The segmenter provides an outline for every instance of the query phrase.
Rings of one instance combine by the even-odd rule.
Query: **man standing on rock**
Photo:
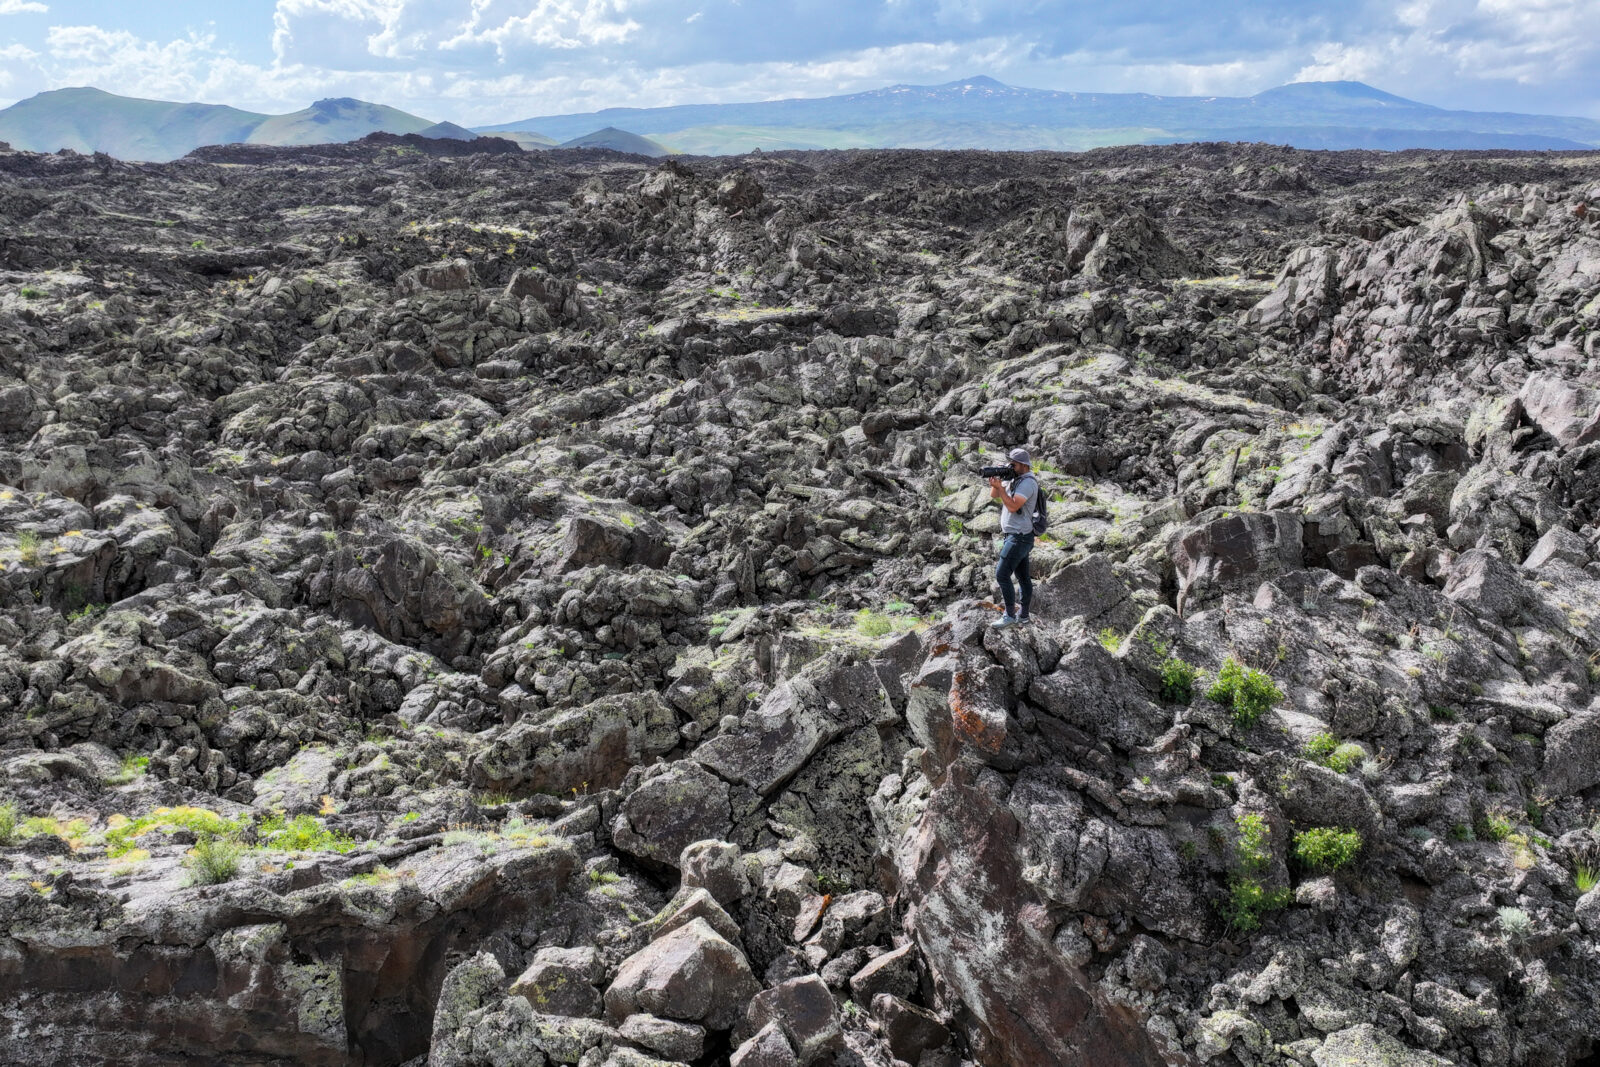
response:
[[[1028,561],[1034,542],[1033,516],[1039,491],[1037,479],[1031,474],[1031,455],[1025,448],[1013,448],[1007,456],[1014,475],[1007,486],[998,476],[989,478],[990,496],[1002,504],[1000,528],[1003,537],[996,572],[1004,604],[1004,613],[994,626],[1007,627],[1026,623],[1029,619],[1032,585]],[[1016,593],[1013,584],[1013,574],[1021,590],[1020,613],[1017,612]]]

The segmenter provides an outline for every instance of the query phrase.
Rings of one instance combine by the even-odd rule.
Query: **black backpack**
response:
[[[1032,477],[1035,482],[1036,490],[1034,510],[1031,517],[1032,525],[1032,532],[1035,537],[1041,536],[1047,531],[1049,522],[1045,492],[1037,477],[1030,472],[1021,477]],[[1011,483],[1013,494],[1016,483],[1022,479],[1018,478]]]

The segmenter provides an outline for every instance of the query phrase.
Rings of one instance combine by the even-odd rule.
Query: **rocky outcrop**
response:
[[[1578,1066],[1599,1033],[1597,687],[1600,682],[1600,443],[1595,437],[1600,169],[1584,155],[1308,153],[1248,144],[1115,148],[1079,155],[829,152],[665,161],[381,139],[292,150],[221,148],[163,167],[0,151],[0,1058],[8,1062],[578,1064],[584,1067],[1115,1064],[1318,1067],[1358,1063]],[[995,508],[976,470],[1018,444],[1031,448],[1052,519],[1029,559],[1036,593],[1027,627],[992,628]]]

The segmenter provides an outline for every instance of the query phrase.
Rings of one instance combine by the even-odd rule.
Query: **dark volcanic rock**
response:
[[[1600,157],[1586,153],[1312,153],[1252,144],[1114,148],[1079,155],[850,151],[655,161],[586,149],[523,153],[508,141],[376,136],[352,145],[208,148],[167,166],[0,150],[0,1058],[9,1063],[298,1063],[875,1065],[1451,1063],[1527,1067],[1582,1063],[1600,1032],[1599,837],[1600,562]],[[1028,627],[993,629],[996,509],[975,469],[1020,445],[1031,449],[1052,520],[1029,559],[1037,593]]]

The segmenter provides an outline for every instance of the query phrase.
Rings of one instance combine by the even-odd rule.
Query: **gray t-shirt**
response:
[[[1001,503],[1001,533],[1006,534],[1033,534],[1033,518],[1039,486],[1035,478],[1030,474],[1023,474],[1012,482],[1009,489],[1010,494],[1023,496],[1025,501],[1022,507],[1013,513]]]

